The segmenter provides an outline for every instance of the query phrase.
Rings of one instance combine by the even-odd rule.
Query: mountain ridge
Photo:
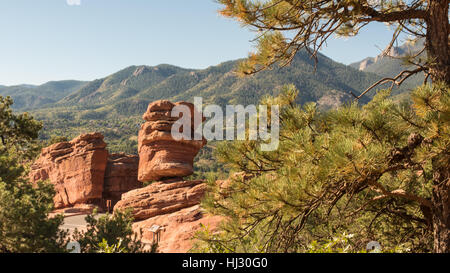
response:
[[[32,110],[46,106],[56,102],[71,93],[82,87],[82,86],[88,82],[73,80],[64,80],[60,81],[50,81],[40,85],[34,85],[24,84],[9,86],[0,86],[0,95],[5,96],[9,96],[13,98],[14,102],[13,108],[19,110]]]
[[[329,92],[334,93],[339,93],[342,99],[337,104],[349,99],[350,92],[358,94],[373,82],[377,80],[376,72],[370,73],[356,69],[352,71],[349,67],[357,67],[356,63],[347,66],[336,62],[324,55],[320,54],[317,66],[305,51],[298,53],[291,65],[283,68],[275,68],[244,78],[239,78],[234,75],[233,70],[241,59],[228,61],[203,69],[190,69],[167,64],[161,64],[156,66],[140,65],[132,65],[108,76],[90,81],[67,80],[63,81],[51,81],[38,86],[32,85],[23,85],[6,87],[0,86],[0,95],[11,95],[15,101],[14,109],[23,110],[55,109],[65,107],[81,109],[98,109],[114,105],[121,106],[125,104],[134,103],[138,105],[159,99],[190,100],[195,96],[204,96],[208,103],[215,103],[222,105],[229,103],[253,104],[258,102],[263,95],[276,93],[283,84],[293,83],[301,92],[298,102],[318,101]],[[60,93],[48,88],[49,85],[60,85]],[[133,114],[141,111],[142,106],[134,111],[127,111]]]
[[[40,139],[48,139],[54,136],[64,136],[70,139],[86,132],[101,131],[104,135],[112,152],[119,151],[135,153],[136,141],[136,133],[142,121],[141,116],[150,102],[162,99],[174,101],[193,101],[193,97],[202,97],[204,104],[217,104],[223,107],[228,104],[258,104],[261,98],[267,95],[277,95],[285,84],[294,84],[300,92],[296,103],[317,102],[321,109],[333,108],[354,99],[351,93],[359,94],[369,86],[380,79],[379,75],[358,70],[346,65],[334,61],[325,55],[319,54],[317,65],[306,51],[300,51],[289,66],[281,68],[277,67],[249,76],[241,78],[235,75],[234,70],[241,59],[229,61],[203,69],[189,69],[166,64],[151,66],[144,65],[130,66],[108,76],[88,82],[72,81],[51,82],[40,86],[18,90],[9,89],[9,93],[0,87],[0,95],[12,95],[15,102],[13,106],[15,111],[30,111],[33,116],[44,123],[44,128],[41,132]],[[366,103],[375,93],[376,88],[359,101]],[[398,89],[397,92],[407,92],[407,89]],[[59,84],[61,88],[56,88]]]
[[[399,46],[392,47],[389,53],[386,57],[382,53],[375,57],[367,57],[360,61],[349,64],[352,67],[361,71],[374,73],[382,77],[394,77],[402,71],[407,69],[410,70],[416,68],[414,65],[406,64],[403,58],[408,55],[412,55],[420,53],[425,43],[424,39],[421,39],[412,44],[407,42]],[[406,89],[411,89],[423,83],[424,77],[422,74],[417,74],[407,79],[403,84]],[[425,57],[426,53],[422,53],[418,56]],[[394,96],[399,94],[402,92],[395,91]]]

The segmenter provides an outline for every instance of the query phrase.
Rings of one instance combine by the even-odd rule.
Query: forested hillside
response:
[[[320,54],[317,63],[304,51],[297,54],[290,66],[261,72],[256,75],[243,78],[236,76],[234,71],[240,60],[230,61],[201,70],[187,69],[165,64],[153,67],[147,66],[131,66],[107,77],[89,82],[66,81],[52,82],[39,86],[0,87],[0,95],[11,95],[15,101],[14,108],[19,111],[29,110],[38,119],[45,123],[40,138],[46,141],[53,136],[63,136],[72,138],[82,133],[93,131],[99,131],[103,133],[111,151],[122,151],[136,154],[137,132],[142,121],[141,117],[150,102],[161,99],[192,101],[195,96],[203,98],[204,103],[224,105],[229,104],[256,104],[264,95],[277,95],[283,85],[292,83],[301,91],[296,102],[302,104],[312,101],[317,102],[322,109],[333,108],[352,99],[350,92],[357,94],[379,79],[379,75],[364,72],[336,62]],[[374,90],[361,101],[364,102],[374,95]],[[400,92],[407,90],[403,88]]]
[[[397,47],[393,47],[387,57],[380,55],[376,57],[368,57],[361,61],[350,64],[350,66],[361,71],[373,73],[383,77],[393,77],[397,75],[402,71],[406,69],[410,70],[416,68],[412,65],[408,64],[405,60],[406,55],[412,56],[420,53],[424,45],[424,40],[422,39],[413,44],[409,43],[405,43]],[[403,84],[404,88],[393,93],[395,95],[401,95],[403,90],[409,90],[423,83],[424,78],[424,74],[417,74],[406,80]],[[425,58],[426,53],[422,53],[417,57]]]
[[[39,108],[48,106],[58,101],[68,95],[76,91],[86,84],[86,82],[71,80],[64,81],[52,81],[39,86],[30,85],[4,86],[0,86],[0,96],[11,96],[14,101],[14,109],[27,110]]]

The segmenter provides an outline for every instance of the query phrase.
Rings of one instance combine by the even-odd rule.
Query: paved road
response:
[[[60,228],[64,230],[69,230],[69,235],[72,235],[75,230],[75,228],[79,230],[79,231],[83,230],[84,231],[86,230],[87,224],[85,220],[85,218],[87,214],[82,214],[84,215],[66,216],[64,219],[64,223]],[[151,249],[152,241],[143,239],[141,241],[144,245],[144,249],[148,251]],[[107,214],[97,214],[95,218],[99,219],[98,218]]]
[[[86,229],[87,224],[85,220],[86,214],[82,215],[70,216],[64,218],[64,224],[60,227],[63,229],[69,229],[69,232],[72,233],[75,229],[76,227],[78,230],[82,230]],[[106,214],[97,214],[96,217],[97,218],[101,217],[102,216]]]

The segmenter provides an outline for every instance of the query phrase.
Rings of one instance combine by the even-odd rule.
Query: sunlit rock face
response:
[[[143,117],[145,122],[141,127],[138,138],[139,165],[138,178],[141,182],[155,181],[146,187],[123,193],[121,200],[114,206],[114,211],[131,209],[135,222],[132,228],[137,232],[143,231],[143,240],[149,242],[153,240],[153,234],[150,230],[155,224],[163,229],[158,247],[159,252],[187,252],[192,246],[194,234],[204,225],[215,229],[222,218],[216,216],[206,215],[199,205],[205,194],[207,186],[202,180],[187,181],[181,178],[193,174],[193,160],[201,148],[206,144],[206,140],[178,140],[174,139],[171,132],[175,122],[181,117],[172,117],[172,110],[178,105],[186,105],[190,113],[191,125],[180,129],[190,131],[186,132],[180,131],[180,133],[190,133],[193,139],[195,129],[194,124],[195,114],[203,123],[204,119],[197,113],[193,104],[184,102],[173,103],[166,100],[161,100],[150,103],[147,110]]]
[[[102,209],[106,208],[106,201],[111,200],[111,209],[116,202],[120,200],[122,194],[134,189],[141,187],[143,185],[137,179],[138,171],[139,157],[134,155],[127,155],[123,153],[115,154],[108,154],[106,148],[107,144],[103,141],[104,137],[99,133],[89,133],[80,136],[71,141],[58,143],[43,149],[40,156],[31,167],[30,180],[34,183],[41,181],[48,180],[54,185],[56,192],[54,199],[55,209],[80,207],[80,205],[92,204]]]
[[[191,115],[191,124],[190,128],[181,127],[181,130],[190,130],[192,137],[195,129],[194,124],[194,119],[195,109],[194,105],[190,103],[184,102],[173,103],[166,100],[160,100],[149,104],[148,108],[142,119],[146,121],[141,127],[138,137],[138,148],[140,160],[139,163],[138,180],[142,182],[155,181],[169,178],[190,176],[193,172],[193,161],[198,152],[206,143],[206,139],[198,140],[175,140],[171,133],[172,127],[179,117],[172,117],[171,114],[173,108],[178,105],[185,105],[190,109]],[[187,133],[181,131],[179,133]]]
[[[158,246],[159,252],[187,252],[192,247],[193,243],[192,239],[197,231],[201,230],[201,225],[206,226],[213,230],[217,227],[222,218],[217,216],[208,215],[203,211],[199,205],[206,191],[207,185],[201,180],[188,181],[173,179],[153,183],[146,187],[134,190],[126,193],[122,195],[122,200],[117,203],[114,209],[119,210],[131,209],[134,218],[137,222],[133,224],[133,229],[137,232],[143,231],[143,239],[150,243],[153,239],[153,233],[149,230],[153,225],[157,225],[165,229],[161,234],[161,240]]]
[[[128,192],[122,195],[122,200],[118,202],[114,209],[120,209],[132,208],[133,216],[135,220],[144,220],[156,216],[171,213],[181,209],[199,204],[201,199],[205,193],[206,185],[203,181],[199,180],[193,181],[172,181],[168,180],[163,182],[155,182],[148,186]]]
[[[106,169],[108,153],[106,149],[106,144],[103,140],[103,136],[99,133],[90,133],[81,135],[69,142],[63,142],[55,144],[43,149],[41,154],[35,163],[31,166],[30,180],[33,182],[48,180],[54,185],[56,192],[54,199],[55,208],[71,207],[77,204],[100,204],[102,199],[105,169]]]

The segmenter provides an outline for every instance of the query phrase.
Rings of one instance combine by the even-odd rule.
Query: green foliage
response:
[[[86,216],[87,227],[87,231],[81,231],[75,230],[73,236],[73,240],[79,242],[83,253],[114,251],[118,252],[129,253],[144,252],[144,245],[139,241],[143,234],[137,234],[133,232],[132,227],[133,219],[130,211],[120,212],[122,211],[117,211],[112,215],[107,214],[98,218],[95,212],[91,215]]]
[[[200,230],[195,234],[196,239],[194,242],[193,249],[192,247],[191,252],[198,253],[231,253],[236,252],[234,248],[228,244],[223,244],[219,235],[215,234],[206,226],[200,223],[201,227]]]
[[[0,88],[0,96],[11,96],[15,103],[13,107],[14,109],[29,110],[43,107],[50,104],[54,103],[73,92],[81,88],[86,82],[68,80],[66,81],[57,81],[49,82],[39,86],[25,85],[12,86],[8,87],[2,86]]]
[[[354,234],[348,234],[344,233],[340,235],[328,240],[323,243],[320,243],[316,241],[311,242],[311,243],[308,247],[307,252],[310,253],[344,253],[361,252],[365,251],[356,251],[354,250],[350,241]]]
[[[410,249],[406,248],[402,245],[399,245],[393,248],[389,249],[384,248],[378,249],[369,250],[364,248],[362,249],[356,249],[355,244],[351,241],[355,234],[347,234],[345,233],[334,236],[330,239],[323,242],[313,241],[307,248],[306,252],[309,253],[406,253],[410,251]]]
[[[122,243],[122,240],[118,240],[120,241],[116,244],[110,246],[106,240],[107,239],[103,239],[101,243],[99,243],[97,253],[123,253],[125,252],[125,248],[120,246],[123,244]]]
[[[356,93],[378,79],[377,75],[358,71],[342,64],[337,63],[322,55],[318,54],[319,62],[317,67],[305,51],[300,51],[289,67],[262,72],[252,77],[242,78],[235,76],[233,72],[239,61],[231,61],[202,70],[190,70],[163,65],[154,67],[140,66],[130,67],[104,78],[91,82],[55,103],[33,110],[33,115],[45,124],[40,136],[41,140],[47,141],[54,136],[64,136],[71,139],[83,133],[97,131],[103,133],[110,152],[124,152],[137,155],[137,133],[143,121],[141,117],[150,102],[160,99],[192,101],[195,96],[203,97],[205,104],[213,103],[223,106],[227,104],[256,104],[265,94],[277,95],[284,84],[292,83],[302,91],[296,99],[297,104],[312,101],[318,101],[321,109],[332,108],[350,99],[349,91]],[[196,165],[196,173],[201,174],[219,171],[223,168],[212,157],[213,145],[202,150]]]
[[[49,183],[39,182],[35,188],[27,181],[19,179],[12,184],[0,180],[0,252],[21,253],[60,252],[64,252],[65,246],[67,242],[67,232],[59,229],[64,220],[61,214],[48,219],[49,214],[53,209],[53,200],[54,192],[53,185]]]
[[[449,88],[442,83],[431,86],[422,86],[413,93],[414,105],[394,103],[389,97],[389,91],[379,92],[371,102],[364,106],[352,103],[334,110],[320,112],[314,102],[299,107],[293,102],[296,92],[293,86],[287,87],[281,95],[275,98],[265,98],[264,104],[281,104],[281,126],[279,150],[265,153],[259,149],[259,141],[236,141],[219,145],[217,151],[222,161],[234,172],[240,171],[244,174],[230,178],[229,186],[224,188],[210,182],[211,192],[202,204],[213,214],[225,216],[227,220],[218,234],[214,234],[212,243],[203,235],[203,241],[209,244],[211,251],[224,250],[235,252],[306,252],[313,242],[326,243],[336,234],[353,234],[354,250],[363,249],[368,241],[377,240],[385,249],[394,249],[399,246],[414,252],[428,252],[432,250],[433,238],[432,218],[447,219],[437,210],[431,210],[435,206],[440,207],[440,201],[432,199],[433,191],[437,191],[436,176],[445,179],[450,161]]]
[[[46,144],[46,146],[48,146],[58,143],[62,142],[66,142],[69,141],[67,137],[61,136],[52,136],[48,141]]]
[[[31,159],[38,153],[39,148],[37,140],[38,134],[42,127],[42,123],[37,121],[27,113],[19,114],[13,114],[11,107],[13,100],[9,97],[4,98],[0,96],[0,156],[2,161],[9,162],[0,166],[0,177],[5,181],[17,177],[24,170],[20,166],[18,172],[12,170],[18,161],[23,161]]]
[[[49,214],[53,209],[53,197],[55,193],[51,183],[41,182],[34,186],[26,180],[26,168],[31,159],[35,156],[39,146],[37,140],[38,133],[42,125],[26,113],[18,115],[13,114],[10,108],[12,101],[9,97],[5,98],[0,96],[0,135],[1,139],[0,148],[0,252],[64,252],[66,232],[59,229],[64,219],[59,215],[49,219]]]

